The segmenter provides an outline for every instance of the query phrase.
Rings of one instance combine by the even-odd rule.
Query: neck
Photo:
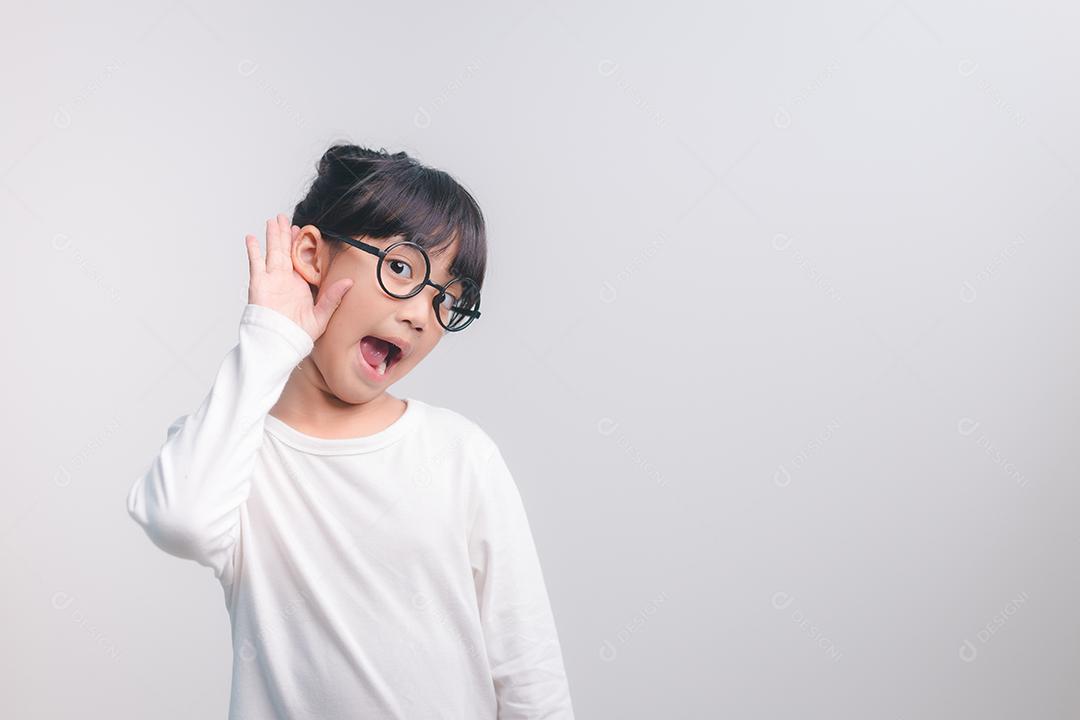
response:
[[[343,400],[331,392],[318,368],[309,355],[291,374],[278,400],[269,413],[302,433],[323,438],[345,438],[371,435],[386,428],[401,416],[405,410],[406,402],[383,391],[371,398],[354,401]]]

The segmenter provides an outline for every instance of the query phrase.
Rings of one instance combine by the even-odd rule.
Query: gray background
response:
[[[227,610],[210,569],[160,553],[125,512],[125,494],[163,442],[169,422],[199,405],[235,335],[246,292],[244,236],[301,198],[319,156],[335,139],[406,151],[453,174],[476,195],[490,224],[490,265],[482,322],[446,341],[392,393],[450,407],[476,420],[499,441],[525,498],[556,614],[577,713],[582,718],[1068,718],[1080,713],[1076,471],[1078,191],[1078,12],[1075,4],[882,2],[694,5],[556,2],[278,5],[183,0],[110,6],[47,3],[18,8],[1,49],[5,105],[0,136],[0,208],[6,226],[5,481],[0,486],[4,635],[2,717],[224,717],[231,659]]]

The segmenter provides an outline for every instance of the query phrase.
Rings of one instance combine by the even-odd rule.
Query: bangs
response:
[[[486,243],[484,218],[473,196],[445,172],[423,166],[401,152],[391,156],[368,151],[356,156],[357,146],[338,146],[352,149],[354,153],[327,152],[319,166],[319,174],[308,196],[295,210],[293,223],[299,225],[312,224],[324,230],[350,236],[363,236],[381,240],[399,236],[424,248],[434,261],[457,242],[457,252],[449,266],[451,277],[466,276],[482,286],[486,268]]]

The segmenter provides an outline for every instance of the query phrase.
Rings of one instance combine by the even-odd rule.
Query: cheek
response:
[[[434,345],[426,346],[414,348],[414,351],[412,355],[406,362],[406,368],[411,369],[424,360],[424,359],[431,351],[434,347]]]
[[[388,304],[391,299],[387,297],[376,288],[364,287],[358,287],[354,285],[346,294],[340,304],[331,317],[330,325],[328,331],[333,327],[341,327],[346,335],[351,331],[360,331],[373,325],[392,309]]]

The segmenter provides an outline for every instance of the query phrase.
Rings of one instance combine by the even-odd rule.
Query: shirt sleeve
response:
[[[491,454],[479,479],[473,519],[470,526],[469,549],[484,639],[497,698],[499,720],[573,720],[573,709],[558,636],[537,552],[519,490],[497,446]]]
[[[143,528],[153,543],[171,555],[192,560],[211,568],[223,583],[231,576],[233,552],[239,530],[240,506],[248,499],[257,451],[261,445],[266,415],[279,397],[293,369],[313,348],[313,339],[302,327],[277,310],[249,303],[245,306],[239,326],[238,341],[223,360],[208,395],[193,413],[179,417],[167,430],[167,438],[147,470],[132,484],[126,499],[128,514]]]

